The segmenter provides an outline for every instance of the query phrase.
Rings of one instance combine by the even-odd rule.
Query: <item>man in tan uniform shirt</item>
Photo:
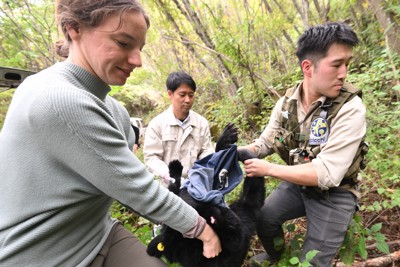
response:
[[[360,98],[346,90],[345,80],[349,63],[352,57],[352,49],[358,42],[357,36],[349,26],[342,23],[328,23],[307,29],[298,41],[297,54],[304,78],[302,82],[294,88],[292,94],[281,98],[273,110],[269,123],[259,138],[253,143],[243,147],[256,153],[259,159],[250,159],[245,162],[245,171],[248,176],[270,176],[282,180],[277,189],[268,196],[262,209],[262,215],[258,223],[257,233],[267,253],[256,255],[252,260],[260,262],[267,260],[272,262],[280,260],[284,247],[275,245],[274,240],[285,240],[282,226],[285,221],[304,216],[307,220],[307,231],[302,250],[301,261],[310,250],[320,251],[311,261],[312,266],[330,266],[344,239],[347,230],[357,206],[356,182],[349,178],[349,171],[358,162],[354,163],[366,132],[365,108]],[[291,166],[275,164],[260,159],[276,151]],[[337,114],[329,120],[329,115],[337,99],[342,99],[345,94],[350,97],[340,105]],[[314,148],[321,152],[311,157]],[[361,168],[357,167],[355,177]],[[286,130],[289,124],[292,131]],[[283,147],[286,152],[278,149]],[[289,139],[294,140],[290,144]]]
[[[208,121],[202,116],[191,110],[195,97],[196,85],[191,76],[184,72],[173,72],[168,77],[166,83],[168,94],[172,104],[168,109],[151,120],[146,130],[144,145],[144,159],[145,163],[151,172],[158,176],[162,177],[163,184],[168,184],[169,180],[169,174],[168,165],[170,161],[178,159],[182,164],[184,168],[183,169],[182,177],[187,179],[188,171],[197,159],[201,159],[214,152]]]

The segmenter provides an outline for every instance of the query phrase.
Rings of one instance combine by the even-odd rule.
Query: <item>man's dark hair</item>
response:
[[[183,84],[185,84],[189,86],[193,91],[196,91],[196,84],[192,77],[188,74],[187,73],[182,71],[177,71],[179,72],[173,72],[168,75],[166,82],[167,90],[171,90],[173,92],[180,86]]]
[[[356,34],[349,25],[342,22],[330,22],[328,23],[311,27],[304,32],[299,38],[298,43],[296,54],[298,58],[300,65],[303,60],[307,59],[311,60],[314,64],[318,64],[319,60],[326,56],[327,52],[332,44],[345,44],[353,47],[358,44],[358,39]]]

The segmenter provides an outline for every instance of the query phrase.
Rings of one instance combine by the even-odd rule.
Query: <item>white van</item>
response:
[[[142,138],[144,137],[145,132],[146,128],[144,126],[143,120],[140,118],[135,117],[131,117],[130,120],[131,125],[136,126],[138,129],[139,127],[139,137]]]
[[[20,85],[24,79],[30,75],[34,74],[35,72],[19,69],[15,68],[3,67],[0,66],[0,92],[6,91],[6,90],[15,88]]]

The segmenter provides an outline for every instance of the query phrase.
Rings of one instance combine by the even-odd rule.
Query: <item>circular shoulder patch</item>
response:
[[[328,131],[328,126],[326,120],[322,118],[318,118],[314,120],[311,125],[311,135],[317,138],[323,137]]]

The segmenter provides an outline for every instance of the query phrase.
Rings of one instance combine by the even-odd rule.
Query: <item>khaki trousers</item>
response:
[[[113,226],[105,243],[95,258],[89,266],[92,267],[166,267],[167,265],[161,260],[155,257],[149,256],[146,251],[146,246],[141,243],[141,241],[119,223],[118,223]]]

